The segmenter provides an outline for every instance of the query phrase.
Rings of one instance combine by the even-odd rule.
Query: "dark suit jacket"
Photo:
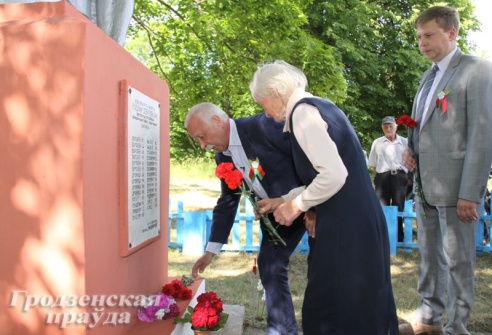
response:
[[[267,118],[264,113],[234,120],[237,128],[238,134],[248,159],[254,159],[258,158],[265,174],[261,183],[270,198],[276,198],[288,193],[292,189],[302,185],[296,175],[291,150],[289,134],[283,132],[284,123],[275,122],[272,118]],[[238,190],[230,190],[225,182],[221,179],[221,194],[213,211],[213,221],[209,241],[226,244],[231,230],[239,203],[240,195]],[[216,153],[216,164],[223,162],[232,162],[232,158],[221,153]]]
[[[487,181],[492,162],[492,151],[490,147],[492,140],[492,62],[477,57],[466,55],[457,50],[436,89],[427,114],[422,124],[419,142],[419,169],[425,198],[430,205],[437,206],[456,206],[458,198],[469,200],[479,203],[484,195]],[[443,114],[436,107],[437,92],[443,90],[450,91],[447,95],[447,112]],[[415,118],[416,102],[414,101],[412,116]],[[423,74],[423,83],[430,69]]]

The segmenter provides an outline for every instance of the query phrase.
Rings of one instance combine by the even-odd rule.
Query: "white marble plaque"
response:
[[[160,168],[159,164],[160,160],[160,107],[158,102],[148,97],[132,87],[128,87],[128,157],[128,251],[160,234]]]

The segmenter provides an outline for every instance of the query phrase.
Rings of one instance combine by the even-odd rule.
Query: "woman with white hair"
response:
[[[338,334],[343,335],[398,335],[398,324],[391,282],[388,233],[385,219],[381,206],[372,186],[361,145],[353,128],[344,113],[329,100],[316,97],[306,91],[307,79],[301,70],[283,61],[263,65],[257,70],[250,85],[252,95],[256,102],[262,106],[266,114],[277,121],[286,120],[284,131],[290,132],[293,155],[298,175],[306,186],[300,190],[296,189],[281,198],[261,200],[262,212],[273,211],[276,221],[287,226],[297,217],[311,208],[316,209],[316,222],[314,232],[310,232],[311,244],[307,284],[302,311],[302,324],[304,335]]]

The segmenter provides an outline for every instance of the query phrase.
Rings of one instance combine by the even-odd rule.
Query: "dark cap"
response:
[[[383,118],[382,123],[383,124],[387,124],[389,123],[396,124],[395,118],[391,116],[387,116]]]

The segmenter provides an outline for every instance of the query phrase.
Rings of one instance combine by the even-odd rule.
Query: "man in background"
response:
[[[373,141],[368,161],[368,165],[375,171],[374,182],[375,190],[382,206],[398,206],[398,211],[403,212],[407,189],[408,180],[407,175],[407,168],[403,165],[402,158],[403,151],[408,148],[407,139],[396,134],[397,129],[397,125],[393,116],[385,116],[382,121],[382,130],[385,135]],[[402,218],[398,216],[398,241],[402,242],[404,237],[403,222]]]

